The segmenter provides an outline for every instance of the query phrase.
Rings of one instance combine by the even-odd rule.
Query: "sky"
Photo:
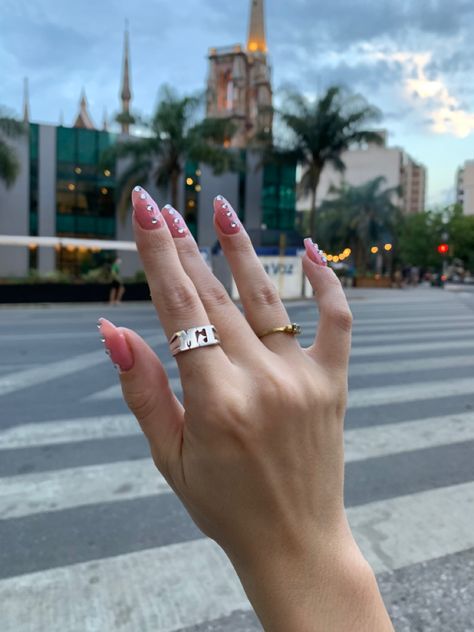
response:
[[[265,0],[267,38],[276,98],[288,84],[313,98],[334,82],[361,94],[384,113],[381,126],[389,131],[389,145],[401,147],[428,168],[428,207],[454,202],[455,171],[465,160],[474,159],[474,0],[286,0]],[[24,76],[29,78],[31,120],[57,124],[62,116],[65,124],[72,124],[77,111],[81,88],[85,89],[94,123],[101,125],[105,108],[110,117],[118,111],[124,24],[129,21],[131,53],[132,109],[145,116],[153,110],[160,85],[168,83],[184,94],[205,89],[208,48],[246,42],[250,0],[136,0],[132,3],[119,0],[2,0],[0,7],[0,104],[21,115]]]

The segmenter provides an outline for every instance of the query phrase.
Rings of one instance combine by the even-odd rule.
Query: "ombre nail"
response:
[[[319,249],[317,244],[313,243],[312,238],[305,238],[304,243],[305,249],[308,256],[313,262],[321,266],[327,266],[327,260],[323,253],[323,251]]]
[[[106,319],[102,318],[100,320],[100,331],[104,341],[105,347],[105,352],[111,359],[114,365],[121,371],[128,371],[133,367],[134,361],[132,353],[125,338],[124,333],[118,329],[115,325]]]
[[[168,204],[163,207],[162,212],[162,216],[163,216],[172,236],[176,238],[186,237],[189,233],[189,230],[183,218],[179,212],[170,205]]]
[[[241,224],[239,218],[230,204],[222,195],[218,195],[214,200],[214,211],[216,223],[221,231],[225,234],[229,235],[234,234],[240,231]]]
[[[160,228],[163,224],[163,219],[159,209],[156,203],[142,187],[135,187],[132,193],[132,202],[134,209],[134,215],[138,224],[144,229],[149,230]]]

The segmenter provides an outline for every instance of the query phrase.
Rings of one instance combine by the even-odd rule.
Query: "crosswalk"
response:
[[[54,399],[59,392],[74,393],[73,384],[81,378],[83,386],[64,409],[75,413],[30,418],[25,412],[18,423],[11,415],[0,417],[0,631],[5,632],[178,632],[186,630],[220,630],[218,622],[252,610],[223,551],[194,527],[163,477],[154,468],[136,422],[124,409],[117,380],[102,353],[82,344],[89,340],[85,329],[78,338],[78,352],[68,358],[59,355],[44,367],[33,366],[0,373],[0,407],[23,409],[45,389]],[[457,297],[438,292],[395,293],[385,302],[379,298],[351,305],[355,318],[345,441],[347,470],[346,499],[349,519],[358,543],[377,573],[388,573],[474,548],[474,311]],[[139,310],[144,336],[163,355],[173,388],[182,393],[174,360],[165,358],[165,338],[153,328],[152,319]],[[307,332],[302,341],[309,344],[314,323],[312,302],[289,306],[292,319],[302,323]],[[398,484],[382,487],[386,471],[400,474]],[[42,337],[29,329],[28,345]],[[51,322],[60,327],[62,318],[52,313]],[[252,618],[248,630],[262,630]],[[354,489],[364,485],[363,495]]]

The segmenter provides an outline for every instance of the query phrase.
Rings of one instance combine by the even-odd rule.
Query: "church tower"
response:
[[[250,15],[247,44],[245,48],[240,45],[209,49],[209,70],[207,92],[207,117],[226,118],[232,122],[236,130],[232,138],[227,141],[229,145],[242,148],[254,143],[258,143],[262,136],[271,133],[272,123],[272,93],[270,67],[268,63],[264,21],[264,0],[251,0]]]
[[[118,117],[118,121],[121,126],[121,130],[122,134],[127,135],[130,133],[130,126],[133,122],[133,118],[130,112],[130,104],[132,96],[130,86],[129,54],[129,38],[128,25],[126,25],[124,37],[123,67],[122,70],[122,84],[120,96],[122,104],[122,110]]]

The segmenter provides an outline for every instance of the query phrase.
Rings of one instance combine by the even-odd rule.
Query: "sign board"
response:
[[[295,256],[260,256],[259,258],[265,270],[277,289],[282,299],[300,298],[302,295],[303,281],[302,262],[301,257]],[[238,299],[239,295],[234,280],[232,280],[232,299]]]

